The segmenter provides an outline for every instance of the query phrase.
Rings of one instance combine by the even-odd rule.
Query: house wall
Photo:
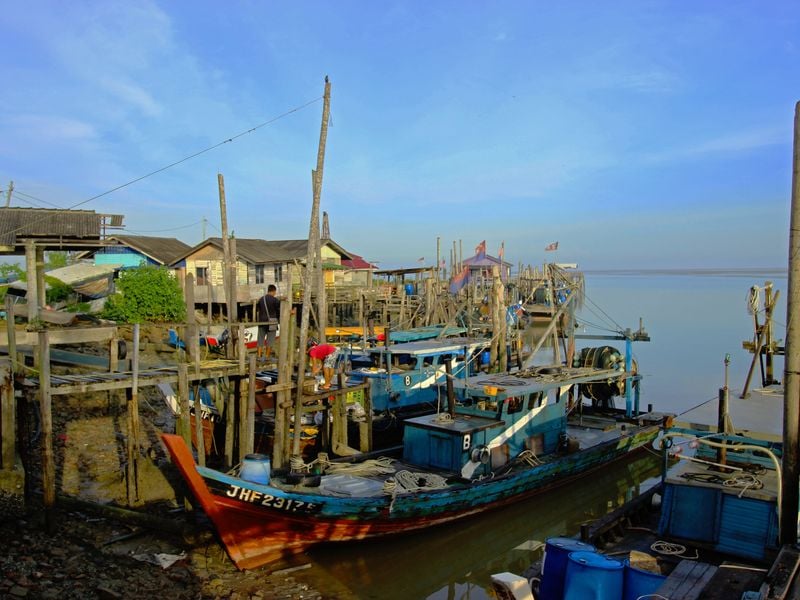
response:
[[[104,252],[101,250],[94,254],[94,265],[104,265],[117,264],[121,265],[125,268],[137,267],[143,264],[157,265],[158,263],[140,253],[128,248],[120,249],[115,248],[113,252]]]

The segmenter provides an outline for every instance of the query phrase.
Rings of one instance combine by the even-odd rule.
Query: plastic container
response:
[[[404,285],[406,295],[414,295],[414,285],[410,283]]]
[[[240,474],[240,478],[246,481],[266,485],[270,482],[271,463],[269,455],[259,454],[248,454],[243,458]]]
[[[564,587],[564,578],[570,553],[581,551],[590,552],[595,550],[594,546],[569,537],[553,537],[545,540],[545,548],[542,569],[542,575],[537,598],[541,600],[562,600]]]
[[[623,600],[635,600],[641,596],[646,596],[655,593],[667,577],[663,575],[643,570],[626,565],[624,571]]]
[[[564,581],[564,587],[563,600],[620,600],[623,594],[624,572],[625,565],[621,562],[595,552],[574,552],[569,554]]]

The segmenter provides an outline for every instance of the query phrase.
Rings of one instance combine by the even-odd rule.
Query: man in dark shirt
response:
[[[256,318],[258,322],[263,323],[258,326],[257,355],[259,361],[265,362],[269,359],[275,344],[280,313],[280,301],[276,296],[277,289],[274,284],[270,284],[267,289],[267,293],[260,299],[257,305]]]

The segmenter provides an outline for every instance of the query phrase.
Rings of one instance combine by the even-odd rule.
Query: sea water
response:
[[[296,578],[335,598],[391,599],[424,598],[435,600],[462,598],[481,600],[492,598],[490,574],[507,571],[520,573],[541,556],[546,538],[577,533],[581,523],[600,517],[655,484],[660,473],[659,458],[649,456],[615,463],[592,475],[591,482],[578,482],[478,517],[398,538],[319,547],[307,553],[312,567],[296,573]],[[698,405],[716,401],[718,390],[725,382],[725,355],[731,355],[727,381],[734,392],[741,389],[753,356],[741,347],[744,340],[753,340],[754,316],[747,311],[747,300],[751,286],[763,287],[767,280],[781,293],[774,314],[775,339],[785,338],[787,279],[786,272],[741,270],[737,271],[586,273],[586,301],[579,315],[579,333],[613,335],[627,328],[638,330],[640,318],[652,341],[634,343],[633,353],[644,379],[641,384],[642,409],[652,402],[654,410],[683,414]],[[591,341],[582,345],[614,345],[624,353],[623,341]],[[775,377],[783,378],[783,358],[776,359]],[[751,387],[761,387],[760,370],[756,365]]]

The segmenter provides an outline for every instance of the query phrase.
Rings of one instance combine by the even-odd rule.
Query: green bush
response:
[[[117,293],[108,298],[102,313],[103,317],[120,322],[133,323],[156,322],[176,322],[185,320],[186,309],[181,288],[177,280],[171,275],[169,270],[163,267],[147,265],[122,271],[117,282]]]

